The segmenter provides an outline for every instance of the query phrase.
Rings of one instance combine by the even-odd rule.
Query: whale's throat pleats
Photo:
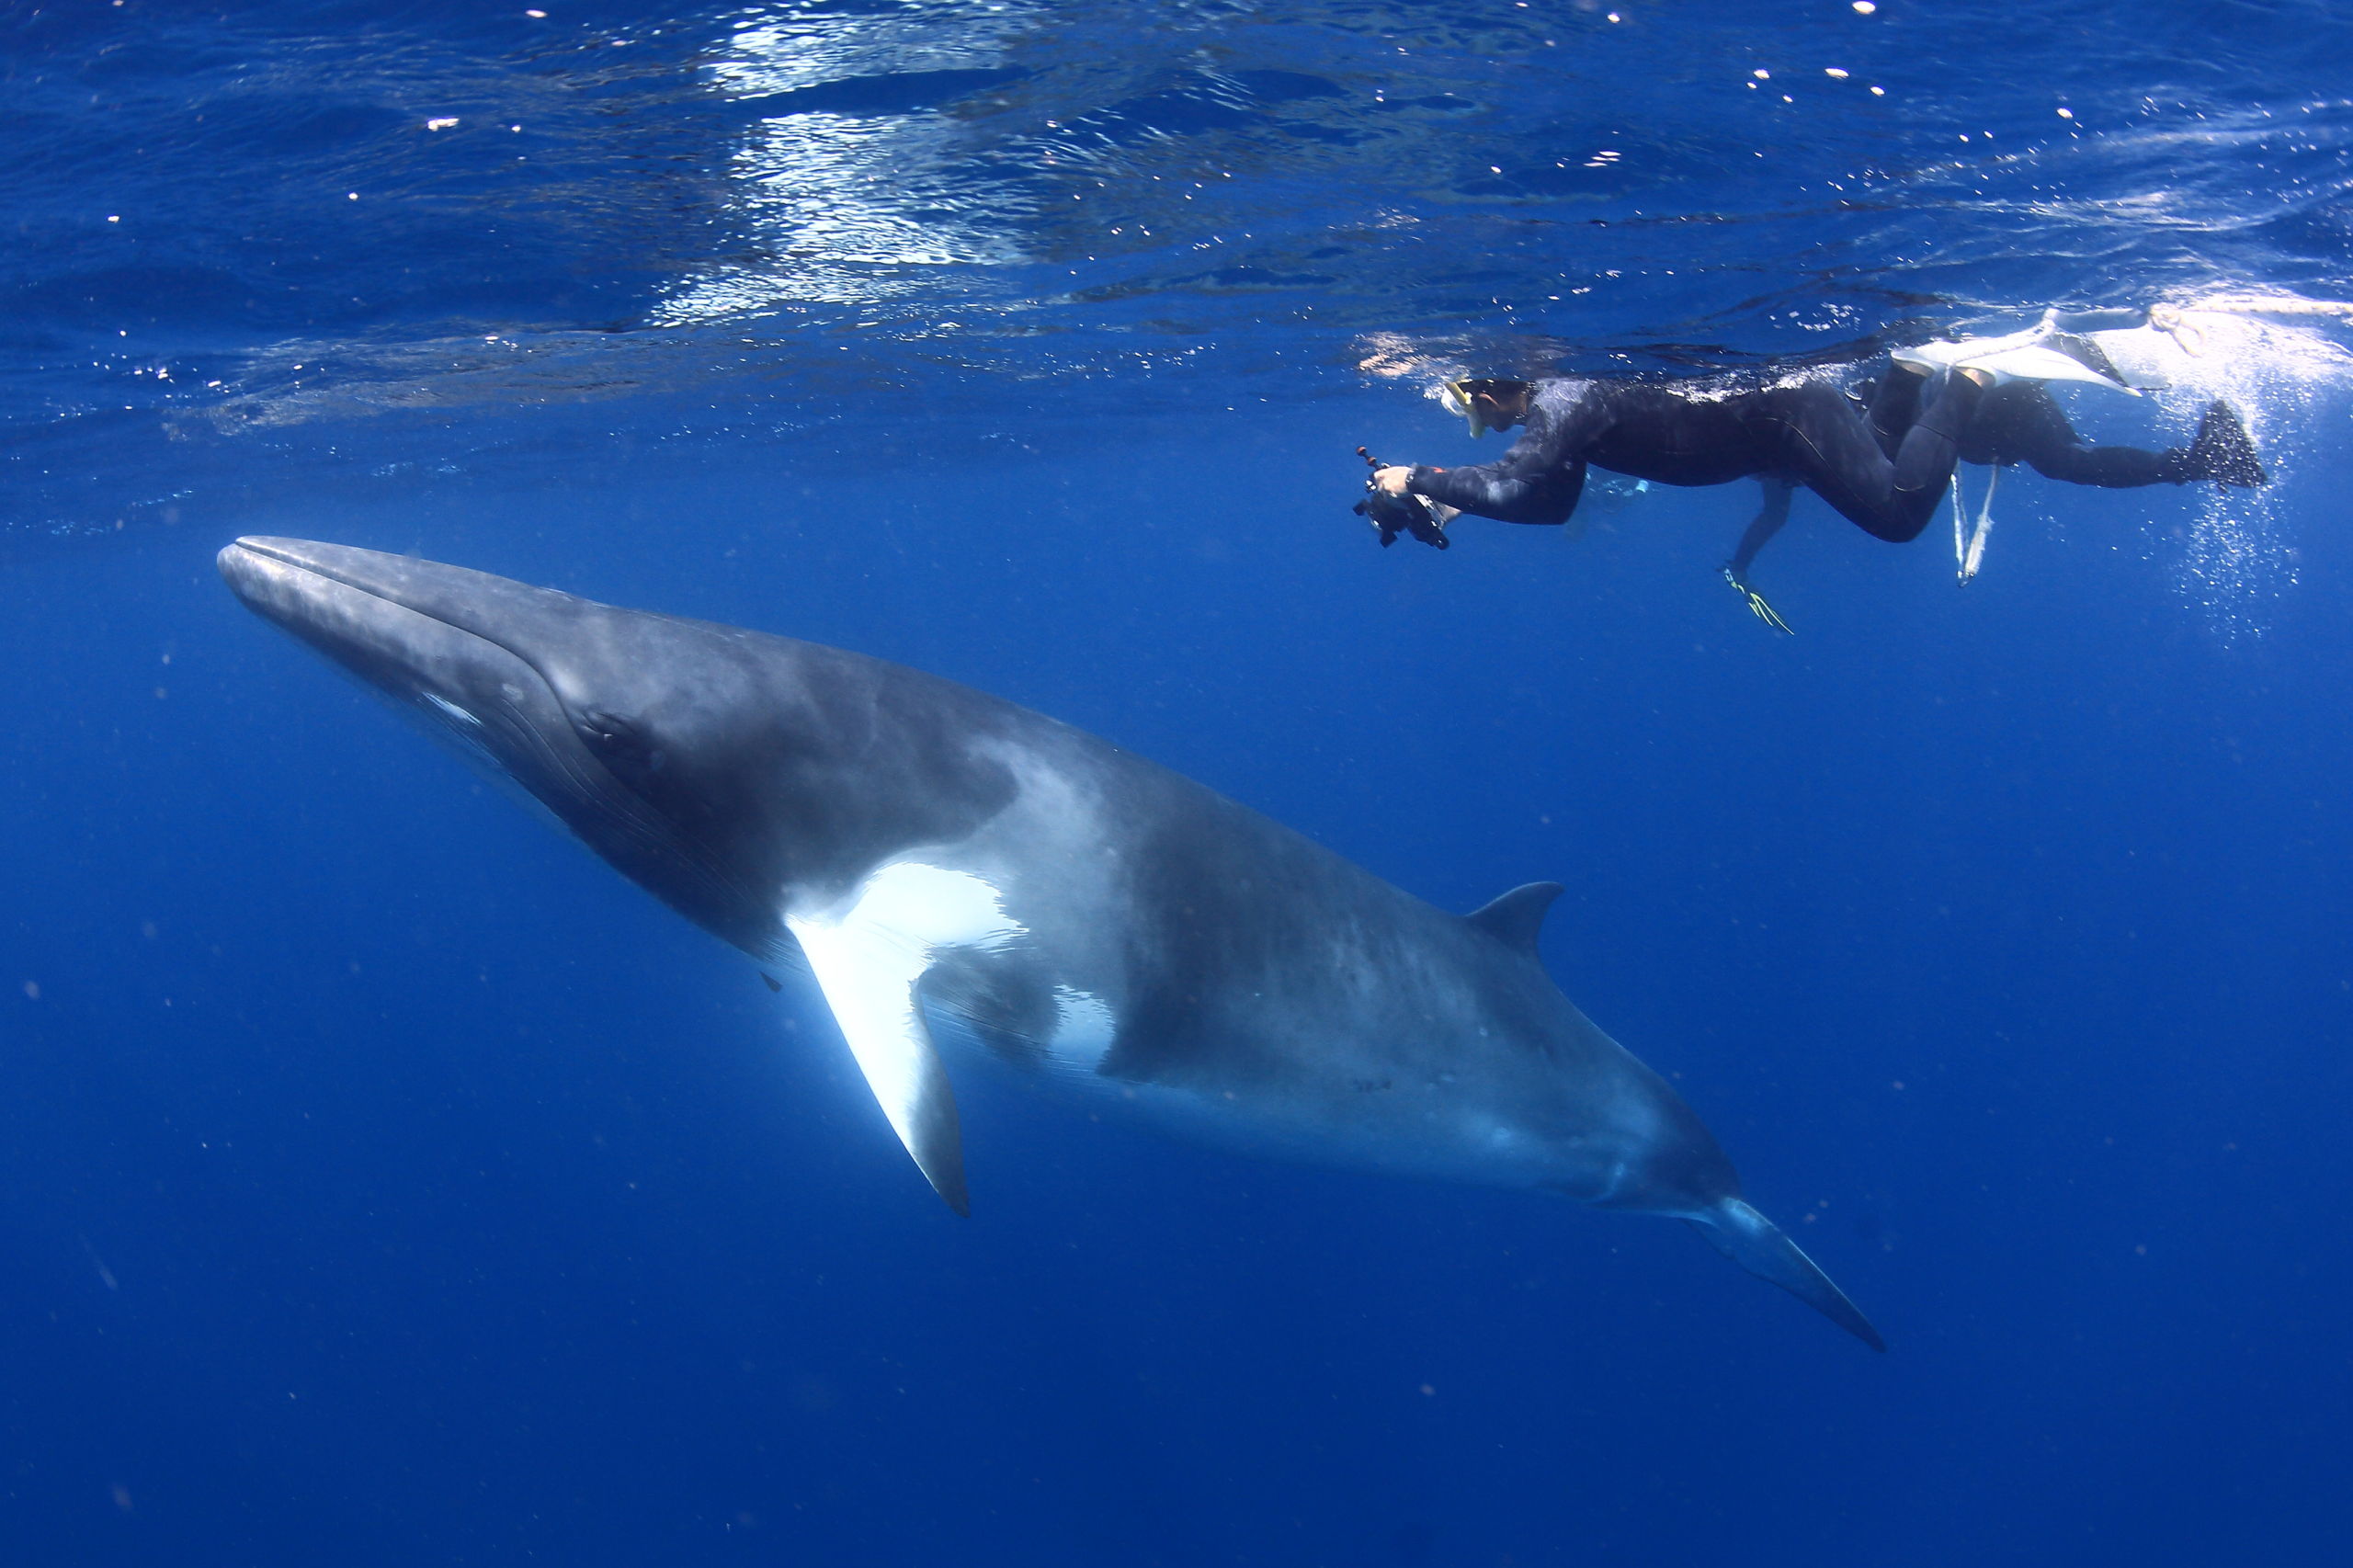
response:
[[[844,1039],[893,1130],[938,1194],[960,1214],[969,1213],[953,1092],[927,1028],[916,987],[943,954],[958,949],[997,949],[1026,934],[1006,913],[997,889],[983,877],[915,861],[888,864],[873,872],[846,898],[822,910],[787,912],[784,923],[801,946]]]

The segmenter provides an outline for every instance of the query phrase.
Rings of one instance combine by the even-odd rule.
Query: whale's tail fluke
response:
[[[1692,1217],[1692,1223],[1716,1248],[1749,1272],[1792,1293],[1879,1352],[1888,1348],[1882,1337],[1835,1283],[1775,1224],[1745,1201],[1735,1197],[1720,1200],[1711,1210]]]

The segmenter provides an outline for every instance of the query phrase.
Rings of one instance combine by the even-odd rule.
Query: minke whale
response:
[[[335,544],[246,537],[220,552],[220,571],[246,605],[414,713],[537,800],[596,853],[669,906],[765,965],[805,963],[889,1124],[938,1194],[960,1214],[970,1211],[956,1105],[942,1050],[1002,1062],[1076,1097],[1289,1157],[1555,1194],[1588,1205],[1687,1220],[1728,1256],[1883,1350],[1873,1326],[1787,1235],[1748,1202],[1719,1143],[1668,1085],[1586,1018],[1555,986],[1537,955],[1538,928],[1560,885],[1532,882],[1463,917],[1417,900],[1286,827],[1109,743],[949,680],[829,646],[588,601],[475,571]]]

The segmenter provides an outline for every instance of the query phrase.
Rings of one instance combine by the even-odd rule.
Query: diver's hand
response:
[[[1371,476],[1371,482],[1377,489],[1389,495],[1403,495],[1406,494],[1412,469],[1404,466],[1392,466],[1376,470]]]

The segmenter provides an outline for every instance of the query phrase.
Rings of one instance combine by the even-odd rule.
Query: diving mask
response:
[[[1474,438],[1483,436],[1487,427],[1473,396],[1474,381],[1467,378],[1444,382],[1442,388],[1443,399],[1449,412],[1465,419],[1471,436]]]
[[[1531,391],[1529,382],[1511,378],[1467,377],[1442,382],[1442,396],[1449,411],[1464,418],[1474,439],[1491,429],[1506,429],[1526,418],[1526,401]],[[1512,404],[1519,405],[1491,423],[1491,415]]]

